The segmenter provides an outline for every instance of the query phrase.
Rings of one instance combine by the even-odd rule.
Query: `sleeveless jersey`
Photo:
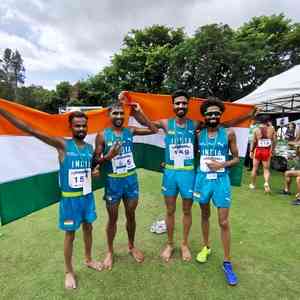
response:
[[[107,166],[109,175],[122,176],[130,176],[135,169],[135,165],[133,155],[133,136],[131,131],[127,128],[123,128],[120,135],[116,135],[112,129],[113,128],[108,128],[104,130],[104,139],[105,145],[104,154],[107,154],[114,143],[118,141],[122,144],[121,148],[120,153],[116,156],[110,161],[108,162]]]
[[[187,119],[184,127],[178,126],[175,119],[169,119],[167,125],[167,133],[165,137],[165,158],[166,168],[175,169],[185,169],[190,170],[194,169],[194,152],[195,132],[195,128],[192,120]]]

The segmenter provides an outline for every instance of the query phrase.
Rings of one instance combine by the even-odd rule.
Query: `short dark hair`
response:
[[[110,112],[114,109],[118,108],[122,108],[123,110],[123,105],[118,101],[113,102],[108,108],[109,113]]]
[[[179,89],[172,93],[171,98],[172,96],[172,102],[174,103],[175,98],[183,96],[188,100],[189,100],[189,96],[188,93],[181,89]]]
[[[211,96],[204,100],[200,108],[200,111],[203,116],[205,115],[205,113],[209,107],[214,106],[215,106],[219,107],[222,113],[225,111],[225,106],[223,102],[223,101],[216,97],[212,96]]]
[[[260,114],[262,115],[258,115],[257,118],[257,122],[263,124],[267,124],[270,120],[271,122],[271,119],[269,115],[265,114]]]
[[[74,118],[86,118],[84,119],[88,120],[88,117],[84,112],[80,111],[74,111],[69,115],[68,120],[70,125],[71,124]]]

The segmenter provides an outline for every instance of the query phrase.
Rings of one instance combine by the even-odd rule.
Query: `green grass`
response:
[[[127,253],[127,241],[123,206],[121,209],[117,237],[115,241],[116,258],[113,270],[97,273],[83,266],[83,250],[82,233],[78,232],[75,247],[74,263],[78,278],[78,289],[74,291],[65,291],[63,286],[64,280],[63,257],[63,233],[57,229],[57,204],[1,228],[0,247],[0,299],[147,299],[300,299],[300,270],[299,266],[300,258],[300,207],[291,206],[288,202],[294,198],[275,194],[282,188],[282,174],[274,174],[271,183],[273,194],[269,196],[263,194],[261,181],[256,192],[248,189],[249,174],[245,172],[244,185],[233,189],[233,202],[231,214],[232,234],[232,254],[234,266],[240,281],[237,287],[228,287],[221,270],[222,252],[216,216],[216,209],[212,209],[211,227],[212,253],[207,264],[199,265],[194,260],[190,263],[184,263],[180,260],[179,245],[181,237],[181,202],[179,198],[176,218],[177,224],[175,235],[177,246],[174,259],[168,264],[162,263],[159,254],[165,242],[166,235],[157,236],[149,232],[149,227],[156,218],[164,215],[164,204],[160,192],[161,174],[140,170],[139,175],[141,195],[140,204],[137,210],[137,244],[145,253],[146,258],[144,264],[137,264]],[[101,190],[96,193],[98,217],[94,227],[94,256],[98,259],[103,259],[106,248],[104,229],[107,218]],[[201,244],[200,221],[200,210],[197,204],[193,206],[193,224],[190,237],[191,250],[195,256]],[[24,195],[24,201],[30,201],[30,195]]]

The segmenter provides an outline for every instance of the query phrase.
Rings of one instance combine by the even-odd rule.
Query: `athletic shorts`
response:
[[[173,196],[177,196],[179,192],[182,198],[183,199],[192,199],[193,197],[193,189],[195,177],[195,173],[194,170],[181,170],[165,169],[163,174],[162,191],[163,195],[169,197]]]
[[[127,200],[138,200],[139,196],[139,188],[138,183],[137,174],[135,174],[125,177],[113,177],[107,176],[105,183],[105,193],[103,198],[106,202],[107,205],[113,205],[121,201],[122,199]]]
[[[208,204],[211,199],[215,207],[220,208],[230,208],[231,204],[231,188],[230,179],[228,174],[218,175],[217,179],[207,179],[207,174],[205,173],[198,172],[196,176],[193,198],[195,202],[197,202],[200,204]]]
[[[256,159],[262,161],[268,161],[270,159],[271,155],[271,148],[269,147],[267,147],[262,148],[255,148],[254,157]]]
[[[89,194],[84,196],[76,197],[62,197],[59,204],[59,229],[66,231],[75,231],[80,228],[81,223],[92,223],[97,219],[95,203],[93,192]]]

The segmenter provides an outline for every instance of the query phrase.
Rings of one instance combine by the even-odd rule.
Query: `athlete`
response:
[[[24,122],[15,118],[12,114],[0,108],[0,115],[19,129],[35,137],[49,145],[56,148],[60,165],[59,173],[61,193],[61,198],[59,204],[59,228],[65,232],[64,247],[65,271],[65,288],[70,289],[74,289],[77,287],[74,269],[72,264],[73,244],[75,233],[82,225],[85,253],[85,265],[90,268],[99,271],[103,268],[101,263],[93,260],[91,255],[92,245],[92,224],[96,219],[96,212],[94,198],[91,188],[91,164],[93,153],[93,146],[83,141],[87,134],[88,117],[83,112],[74,112],[69,115],[69,124],[72,135],[72,139],[66,139],[49,136],[34,129]]]
[[[134,110],[134,115],[138,115],[148,124],[148,128],[128,127],[124,127],[124,111],[122,103],[115,103],[109,110],[110,116],[112,123],[112,127],[106,128],[103,132],[98,134],[96,138],[96,148],[95,153],[99,160],[99,164],[103,164],[103,168],[106,169],[107,175],[105,179],[105,193],[104,198],[106,205],[108,216],[108,221],[106,231],[108,247],[108,251],[103,263],[105,269],[112,270],[113,260],[113,252],[114,254],[113,243],[117,229],[118,212],[120,203],[123,200],[126,215],[126,226],[128,237],[128,251],[138,263],[143,262],[144,258],[144,254],[136,247],[134,243],[136,228],[135,211],[138,205],[139,191],[138,182],[133,153],[133,135],[148,135],[157,132],[157,128],[148,119],[143,113],[140,107],[137,103],[130,103]]]
[[[198,136],[198,149],[200,156],[200,161],[196,177],[194,189],[194,200],[200,204],[202,217],[202,230],[204,246],[195,259],[201,263],[206,262],[208,257],[211,253],[209,241],[209,229],[210,203],[211,199],[218,212],[218,219],[221,232],[221,237],[224,253],[224,257],[223,268],[228,284],[233,285],[237,285],[237,278],[232,269],[230,258],[230,237],[229,214],[231,203],[231,189],[228,169],[239,162],[238,148],[236,142],[236,135],[232,129],[228,129],[220,125],[220,119],[225,108],[223,102],[215,98],[210,98],[202,103],[200,110],[205,119],[205,127],[200,132]],[[232,156],[232,158],[229,158],[229,149]]]
[[[262,163],[263,167],[263,173],[265,182],[264,183],[264,189],[266,193],[270,193],[270,187],[269,183],[270,175],[270,163],[273,151],[274,151],[276,142],[276,132],[274,128],[268,125],[269,117],[265,115],[261,115],[258,119],[259,127],[254,130],[253,139],[251,146],[250,152],[250,156],[253,160],[253,169],[251,175],[251,182],[249,186],[251,190],[256,188],[256,182],[257,172],[260,162]]]
[[[179,192],[183,200],[182,204],[183,218],[183,238],[181,244],[182,261],[190,261],[192,258],[188,243],[188,238],[192,222],[191,210],[193,202],[193,188],[195,175],[194,160],[194,148],[196,132],[197,127],[196,123],[186,117],[188,110],[189,97],[186,92],[182,90],[177,90],[172,96],[173,109],[175,114],[175,118],[161,120],[155,123],[157,127],[163,129],[165,136],[165,165],[162,186],[162,192],[165,198],[166,212],[166,219],[168,238],[167,243],[161,254],[162,259],[168,263],[174,251],[174,242],[173,240],[175,221],[176,200]]]

